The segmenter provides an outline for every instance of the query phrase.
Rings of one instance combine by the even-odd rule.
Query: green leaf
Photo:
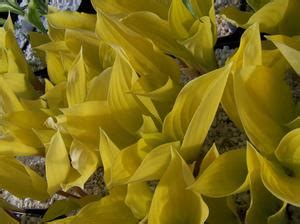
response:
[[[19,5],[16,0],[4,0],[4,1],[2,0],[0,3],[0,12],[10,12],[15,13],[20,15],[24,15],[24,11],[23,10]]]
[[[41,19],[41,16],[47,14],[48,9],[47,6],[46,1],[42,0],[30,0],[29,4],[28,5],[28,11],[26,15],[26,17],[28,20],[30,22],[35,26],[41,31],[45,33],[47,32],[47,31],[44,26]]]

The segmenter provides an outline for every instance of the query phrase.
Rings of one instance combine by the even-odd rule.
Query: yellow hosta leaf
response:
[[[56,84],[60,83],[66,80],[67,73],[66,72],[63,66],[60,55],[56,53],[48,51],[46,55],[47,70],[48,70],[49,77],[52,82]]]
[[[281,208],[278,212],[271,216],[269,216],[268,220],[268,224],[288,224],[289,222],[289,220],[286,210],[287,203],[284,202],[282,207]]]
[[[12,90],[8,85],[4,78],[3,79],[0,75],[0,114],[13,112],[22,110],[23,108],[20,102],[15,94]]]
[[[10,216],[4,209],[0,207],[0,216],[1,222],[9,224],[18,224],[19,222],[15,219]]]
[[[205,16],[200,19],[200,20],[195,22],[193,26],[197,27],[195,29],[197,30],[195,34],[187,39],[181,42],[192,54],[195,59],[201,66],[204,70],[200,72],[208,72],[215,69],[217,66],[214,51],[214,37],[212,31],[211,33],[212,25],[209,16]]]
[[[114,64],[112,68],[111,77],[108,92],[108,103],[110,107],[111,112],[114,117],[122,127],[130,133],[135,134],[136,132],[142,124],[142,112],[135,96],[129,93],[132,87],[132,83],[136,82],[138,76],[133,69],[125,56],[122,52],[118,51]]]
[[[172,0],[172,2],[169,11],[169,19],[168,17],[169,24],[173,33],[174,36],[175,34],[176,39],[185,39],[189,37],[189,31],[195,21],[196,20],[188,9],[185,5],[182,0]]]
[[[236,150],[229,151],[221,155],[205,169],[195,182],[189,188],[206,196],[211,197],[216,197],[216,198],[228,196],[237,193],[242,192],[246,188],[248,184],[247,178],[248,170],[247,172],[246,154],[246,150],[240,149]]]
[[[68,152],[65,145],[64,141],[60,133],[58,131],[52,138],[46,154],[46,175],[48,186],[48,192],[51,196],[53,194],[61,188],[61,183],[62,185],[65,181],[67,177],[71,167]]]
[[[282,70],[261,66],[257,66],[255,67],[248,67],[241,70],[240,74],[236,74],[234,82],[235,90],[235,99],[237,103],[239,115],[246,133],[248,137],[257,149],[265,155],[271,154],[287,131],[285,124],[292,120],[295,116],[295,109],[290,90],[284,79],[284,74]],[[278,93],[278,89],[282,90]]]
[[[279,35],[274,35],[276,36],[268,36],[267,38],[273,42],[287,60],[292,67],[297,73],[299,76],[300,74],[300,62],[299,64],[300,56],[300,36],[291,37]]]
[[[73,140],[72,144],[71,144],[69,153],[72,167],[78,172],[80,176],[77,179],[76,177],[73,179],[71,178],[67,180],[67,184],[62,187],[66,190],[74,186],[77,186],[83,189],[84,189],[84,185],[90,177],[96,171],[98,163],[98,157],[95,151],[87,147],[83,144],[77,140]]]
[[[47,210],[47,211],[43,217],[44,218],[40,221],[42,222],[45,222],[53,220],[68,213],[80,208],[80,206],[75,202],[72,200],[68,199],[66,200],[62,200],[54,201],[54,202]]]
[[[145,139],[140,139],[140,140],[133,144],[123,149],[122,150],[118,155],[115,160],[112,167],[112,182],[108,185],[115,185],[122,184],[126,183],[129,178],[136,170],[142,161],[143,159],[152,148],[143,140]]]
[[[112,45],[117,45],[121,47],[125,52],[130,62],[137,73],[141,76],[148,76],[148,81],[145,85],[149,91],[160,87],[165,84],[169,76],[174,80],[177,81],[179,80],[179,72],[178,65],[169,56],[165,55],[157,49],[155,49],[152,43],[128,28],[123,24],[116,20],[111,18],[104,14],[98,13],[98,16],[96,32],[101,38],[107,42]]]
[[[108,96],[108,91],[110,84],[112,68],[107,68],[97,76],[96,76],[91,80],[88,82],[87,87],[87,94],[86,101],[106,101]]]
[[[256,11],[257,11],[261,8],[266,4],[271,1],[269,0],[247,0],[247,2],[251,8],[255,10]]]
[[[164,122],[163,133],[175,140],[182,140],[181,153],[186,160],[193,160],[198,156],[200,147],[206,137],[209,128],[213,120],[222,96],[230,69],[230,65],[223,68],[213,71],[190,82],[182,89],[178,96],[171,112],[167,116]]]
[[[167,53],[175,56],[183,60],[187,64],[192,67],[200,71],[205,71],[193,56],[183,45],[178,42],[173,34],[168,22],[160,18],[156,14],[149,12],[135,12],[137,13],[132,13],[123,19],[122,22],[131,29],[143,36],[148,38],[152,40],[156,46],[157,46],[163,51]]]
[[[67,107],[68,103],[67,104],[66,93],[66,82],[62,82],[56,85],[52,88],[47,91],[46,92],[41,98],[45,100],[50,109],[55,109]]]
[[[100,142],[99,149],[103,166],[104,170],[104,180],[107,186],[112,180],[112,168],[113,164],[120,153],[120,149],[111,141],[105,132],[101,129],[100,132]]]
[[[30,84],[26,78],[25,74],[19,73],[7,73],[2,75],[2,76],[5,80],[5,81],[16,95],[17,97],[21,97],[23,99],[32,99],[37,97],[37,93],[34,89],[32,85]]]
[[[41,151],[35,148],[24,144],[14,139],[13,140],[9,139],[6,140],[6,139],[1,138],[0,143],[0,155],[11,156],[28,156],[37,155],[41,154]]]
[[[199,194],[185,188],[194,182],[194,178],[189,167],[188,166],[176,150],[172,149],[171,161],[160,181],[155,191],[151,205],[148,218],[148,224],[175,223],[189,223],[193,224],[200,223],[198,224],[204,223],[208,216],[208,208],[207,206]]]
[[[46,120],[48,116],[47,114],[39,110],[32,111],[28,110],[22,110],[24,111],[19,111],[10,113],[4,116],[3,118],[4,122],[4,126],[8,128],[15,137],[17,139],[25,144],[26,144],[33,147],[39,148],[43,147],[43,146],[33,131],[33,129],[44,129],[44,123]]]
[[[265,4],[254,13],[244,12],[240,12],[232,7],[225,9],[222,13],[230,20],[237,23],[237,25],[242,27],[247,28],[253,24],[258,23],[262,32],[265,32],[271,34],[276,34],[295,35],[299,34],[299,28],[295,25],[295,21],[299,21],[299,13],[297,13],[297,9],[300,5],[299,1],[295,0],[276,0],[267,2],[262,0],[260,3]]]
[[[298,176],[288,175],[289,174],[279,163],[270,161],[261,157],[262,168],[261,172],[261,176],[263,183],[268,190],[276,197],[283,201],[298,207],[300,206],[300,196],[299,192],[300,180]]]
[[[107,69],[107,68],[112,66],[114,62],[116,55],[115,50],[109,45],[103,41],[100,41],[99,44],[99,59],[103,70]]]
[[[0,187],[8,191],[19,198],[23,198],[30,197],[37,200],[45,200],[48,196],[47,191],[47,186],[46,182],[43,178],[33,171],[14,158],[5,156],[7,157],[0,156]]]
[[[234,87],[234,78],[240,70],[244,67],[260,65],[262,64],[262,56],[261,43],[259,31],[259,25],[255,24],[248,28],[245,32],[241,38],[240,42],[241,42],[240,46],[238,50],[232,57],[229,61],[233,63],[231,73],[229,76],[225,90],[222,99],[222,105],[224,109],[230,118],[235,124],[235,125],[241,129],[243,128],[238,112],[235,98]]]
[[[275,154],[279,162],[285,167],[289,169],[297,175],[300,174],[300,156],[299,152],[300,134],[300,129],[298,128],[293,130],[288,133],[283,137],[275,151]]]
[[[174,143],[169,143],[163,144],[155,148],[145,156],[145,157],[139,166],[134,173],[130,178],[128,181],[129,183],[136,182],[141,182],[153,180],[158,180],[163,174],[169,164],[171,157],[171,147],[175,148],[177,150],[179,147],[179,142],[172,142]]]
[[[212,224],[217,224],[222,223],[227,224],[240,224],[239,218],[236,214],[232,212],[228,204],[227,197],[219,198],[214,198],[204,197],[203,195],[203,199],[207,205],[209,209],[209,215],[205,223]],[[198,175],[201,176],[202,173],[219,157],[219,153],[215,144],[213,144],[213,145],[206,154],[201,163],[199,173]]]
[[[213,145],[206,154],[202,161],[200,166],[199,175],[201,175],[211,164],[211,163],[219,157],[219,153],[215,144],[213,144]]]
[[[30,43],[33,49],[34,49],[39,46],[47,43],[50,42],[50,39],[48,35],[43,33],[35,32],[31,32],[30,31],[29,36]],[[40,59],[41,58],[45,63],[45,55],[42,51],[35,49],[37,50],[36,52]]]
[[[85,101],[86,96],[87,92],[87,77],[84,60],[83,59],[82,50],[78,55],[73,64],[68,74],[68,77],[66,89],[67,98],[69,107],[70,107],[76,104],[79,104]]]
[[[172,0],[101,0],[103,1],[92,0],[92,1],[94,8],[99,9],[104,12],[118,17],[122,17],[127,15],[128,14],[138,11],[149,11],[154,13],[161,17],[163,19],[167,19],[168,15],[168,11],[171,1]]]
[[[29,81],[34,82],[36,79],[31,71],[30,67],[27,63],[22,51],[19,46],[14,34],[13,29],[9,28],[10,29],[7,29],[5,33],[4,44],[5,49],[7,49],[8,57],[8,72],[24,73],[26,75],[26,79]]]
[[[249,178],[251,197],[251,202],[250,207],[247,211],[246,218],[246,222],[249,223],[268,223],[268,218],[272,215],[279,211],[282,206],[282,202],[268,191],[263,184],[260,175],[260,170],[256,170],[251,172],[250,171]]]
[[[242,26],[247,23],[249,19],[253,14],[253,12],[248,12],[240,11],[237,7],[233,6],[229,6],[227,7],[221,11],[221,14],[226,17],[226,19],[230,21],[232,23],[238,26]]]
[[[58,11],[60,12],[52,13],[47,15],[47,20],[49,24],[57,29],[80,29],[94,31],[95,29],[96,19],[97,19],[95,15],[93,14],[82,13],[70,11]]]
[[[127,190],[127,194],[125,199],[125,203],[131,210],[134,215],[137,219],[142,219],[147,215],[150,208],[151,200],[152,202],[153,193],[147,183],[130,183],[132,184],[128,184]]]
[[[228,201],[226,197],[222,198],[213,198],[203,197],[203,198],[209,209],[209,215],[205,223],[210,224],[221,224],[219,223],[226,224],[241,224],[241,222],[239,218],[236,214],[232,212],[228,204]]]
[[[75,224],[87,223],[92,224],[96,224],[100,223],[107,224],[131,224],[138,223],[138,220],[134,216],[131,211],[126,205],[124,201],[126,195],[126,191],[124,192],[123,187],[114,191],[110,192],[110,195],[103,198],[101,200],[90,203],[80,210],[78,214],[72,218],[70,223]]]
[[[103,101],[89,101],[81,104],[74,105],[73,107],[66,109],[62,109],[64,115],[61,117],[57,117],[59,127],[65,128],[70,135],[85,144],[92,146],[92,148],[98,147],[99,143],[99,126],[103,129],[118,147],[123,148],[134,143],[137,139],[137,137],[131,135],[122,128],[115,120],[112,116],[107,102]]]

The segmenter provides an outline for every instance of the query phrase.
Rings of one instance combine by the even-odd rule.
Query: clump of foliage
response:
[[[297,23],[300,19],[298,0],[247,0],[253,11],[241,12],[233,8],[225,8],[224,15],[246,30],[240,40],[240,46],[224,67],[217,67],[213,49],[217,39],[214,5],[212,0],[92,0],[97,15],[74,12],[51,12],[47,16],[49,30],[47,34],[31,33],[31,44],[46,61],[49,77],[42,82],[34,76],[26,62],[14,38],[12,22],[8,19],[1,30],[0,79],[0,118],[1,122],[0,157],[0,187],[21,198],[28,197],[39,200],[45,200],[59,191],[67,191],[75,187],[83,188],[85,183],[98,167],[104,167],[104,178],[108,193],[106,197],[92,196],[66,199],[53,204],[42,220],[51,223],[192,223],[263,223],[276,224],[288,222],[285,210],[288,203],[300,207],[299,107],[294,103],[290,89],[285,80],[286,71],[292,68],[300,76],[300,27]],[[215,145],[206,153],[201,148],[220,104],[237,126],[247,134],[249,141],[246,148],[231,150],[220,155]],[[18,161],[15,156],[45,156],[46,174],[44,178]],[[233,201],[233,195],[249,191],[251,196],[251,202],[244,221],[238,214]],[[183,86],[180,81],[181,68],[179,64],[192,70],[198,77]],[[17,223],[5,211],[13,210],[7,203],[0,201],[0,218],[8,223]],[[50,222],[58,217],[80,208],[76,215]],[[267,33],[266,40],[261,41],[260,32]],[[154,181],[158,184],[154,188],[149,183]]]

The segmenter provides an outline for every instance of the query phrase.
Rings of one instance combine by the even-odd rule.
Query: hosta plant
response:
[[[69,197],[52,204],[42,219],[45,223],[145,223],[156,224],[173,223],[210,224],[229,223],[262,223],[275,224],[288,223],[287,206],[300,206],[300,175],[299,147],[300,137],[299,108],[286,81],[286,71],[294,70],[300,76],[300,32],[295,9],[299,4],[298,0],[247,1],[252,11],[243,13],[230,6],[223,11],[224,15],[246,30],[240,40],[240,45],[222,68],[217,66],[214,49],[217,37],[214,1],[208,0],[92,0],[96,14],[56,11],[47,11],[48,33],[31,33],[31,43],[39,56],[46,62],[48,77],[43,79],[35,77],[18,46],[13,34],[13,23],[9,18],[0,31],[0,135],[0,187],[21,198],[30,198],[43,201],[58,193]],[[207,151],[202,147],[220,105],[239,129],[247,134],[248,140],[246,147],[233,149],[221,154],[215,144]],[[84,185],[100,166],[104,171],[103,177],[107,192],[106,196],[84,194]],[[18,160],[18,156],[40,156],[45,158],[45,176],[40,175]],[[17,223],[11,215],[17,209],[0,199],[0,218],[6,223]],[[250,204],[241,216],[234,199],[238,194],[249,194]],[[182,76],[187,68],[192,74],[188,83],[182,83]],[[73,191],[82,193],[77,197],[71,197]],[[265,38],[261,40],[261,33],[265,33]]]

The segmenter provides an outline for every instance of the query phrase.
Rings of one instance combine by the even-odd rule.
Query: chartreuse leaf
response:
[[[149,212],[148,219],[149,224],[172,223],[204,223],[208,215],[208,208],[207,206],[201,197],[201,195],[193,191],[185,189],[194,182],[194,178],[190,169],[188,166],[176,150],[172,149],[171,152],[171,160],[155,191]]]
[[[201,72],[207,72],[213,70],[217,67],[216,62],[214,51],[214,42],[215,42],[213,33],[212,32],[212,26],[209,16],[204,16],[206,17],[203,17],[199,20],[195,22],[192,29],[196,29],[196,30],[195,34],[181,42],[192,54],[195,59],[201,66],[204,70]]]
[[[0,156],[0,187],[8,191],[16,196],[20,198],[30,197],[37,200],[45,200],[48,196],[47,191],[46,193],[47,186],[46,182],[43,178],[33,171],[14,158],[5,156],[7,157]]]
[[[18,224],[19,222],[15,219],[10,216],[4,209],[0,207],[0,216],[1,222],[9,224]]]
[[[74,62],[68,74],[68,77],[66,91],[68,103],[69,107],[70,107],[76,104],[79,104],[85,101],[86,96],[87,92],[87,78],[84,60],[83,57],[82,52],[80,52]]]
[[[137,219],[142,219],[147,215],[150,208],[151,203],[153,195],[153,193],[147,183],[132,183],[127,185],[127,194],[125,199],[125,203],[131,210],[134,215]]]
[[[144,78],[143,88],[147,91],[151,91],[160,87],[164,85],[170,76],[175,82],[179,82],[179,71],[178,66],[175,61],[157,49],[155,49],[152,43],[136,33],[115,19],[111,18],[106,15],[102,13],[98,12],[98,16],[96,30],[97,34],[105,41],[110,44],[120,46],[125,52],[128,57],[129,61],[137,73]]]
[[[169,164],[171,157],[171,147],[177,150],[180,147],[179,142],[175,142],[171,143],[168,143],[160,145],[155,148],[145,156],[145,157],[139,166],[134,173],[127,182],[131,183],[136,182],[141,182],[160,179],[163,174],[167,168]]]
[[[186,85],[181,91],[178,96],[172,110],[165,119],[163,127],[163,133],[175,140],[182,141],[181,153],[186,160],[195,160],[199,153],[199,150],[205,138],[209,128],[213,120],[222,96],[230,69],[231,64],[225,67],[211,72],[193,80]]]
[[[257,24],[253,25],[246,30],[241,38],[240,42],[240,46],[236,53],[231,57],[230,62],[233,62],[231,73],[228,78],[227,84],[224,91],[222,99],[222,106],[230,118],[235,124],[235,125],[241,129],[243,128],[238,112],[236,103],[234,95],[234,77],[242,67],[254,66],[262,64],[261,41],[260,42],[259,28]]]
[[[242,69],[235,77],[234,83],[235,89],[235,97],[238,107],[238,111],[246,133],[248,137],[254,145],[263,155],[271,155],[281,139],[285,134],[288,131],[285,125],[295,117],[295,109],[290,90],[284,79],[284,73],[283,69],[264,67],[266,66],[255,66]],[[269,83],[266,87],[265,83]],[[280,89],[280,94],[278,91]]]
[[[48,186],[48,193],[51,195],[57,191],[61,188],[61,184],[64,183],[67,177],[71,167],[68,152],[65,145],[64,141],[60,133],[58,131],[52,138],[46,154],[46,175]]]
[[[296,72],[299,76],[300,74],[300,62],[299,64],[300,56],[300,36],[289,37],[287,36],[279,35],[275,35],[273,36],[267,36],[267,39],[271,40],[276,46],[287,60],[292,67]]]
[[[133,69],[124,54],[120,51],[118,51],[111,73],[111,77],[108,92],[108,103],[110,107],[111,112],[113,116],[124,129],[133,134],[135,134],[142,124],[142,112],[135,96],[129,93],[132,87],[132,83],[137,82],[138,76]]]
[[[72,167],[78,172],[79,176],[80,177],[73,177],[69,175],[70,179],[68,177],[67,184],[62,187],[66,190],[74,186],[77,186],[83,189],[84,189],[84,185],[91,175],[96,171],[98,163],[98,157],[95,151],[94,151],[85,145],[80,142],[76,140],[73,140],[72,144],[71,144],[69,153]]]
[[[168,15],[168,10],[170,6],[171,0],[122,0],[101,0],[103,1],[92,0],[92,1],[94,8],[98,9],[112,15],[120,17],[123,17],[131,13],[138,11],[149,11],[158,15],[159,16],[163,19],[167,19]]]
[[[198,178],[189,188],[204,195],[210,197],[223,197],[231,195],[237,193],[242,192],[248,186],[247,173],[248,175],[246,160],[246,150],[242,149],[235,150],[229,151],[221,155],[213,162],[203,172]]]

